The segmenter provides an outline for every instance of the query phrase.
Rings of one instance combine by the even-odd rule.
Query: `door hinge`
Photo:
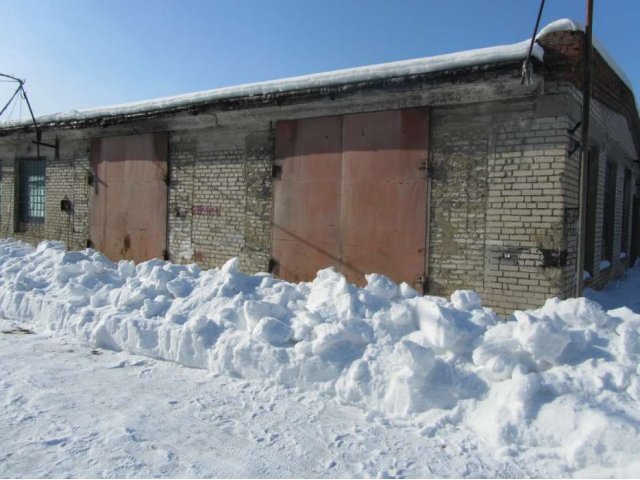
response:
[[[427,294],[429,290],[429,279],[425,274],[418,276],[415,283],[416,287],[420,290],[422,294]]]
[[[270,258],[268,262],[268,267],[267,272],[276,275],[278,274],[279,267],[279,263],[276,259],[272,258]]]

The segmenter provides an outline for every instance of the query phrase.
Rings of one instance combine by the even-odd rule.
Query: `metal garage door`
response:
[[[166,248],[167,196],[167,186],[166,182],[168,138],[166,133],[112,137],[94,139],[92,143],[91,162],[94,177],[90,202],[90,238],[95,248],[101,251],[112,260],[129,259],[139,262],[155,258],[163,258]]]
[[[278,276],[293,281],[312,279],[319,268],[330,266],[339,268],[341,255],[340,248],[340,208],[342,152],[342,117],[326,117],[299,121],[278,122],[276,137],[276,161],[281,170],[274,185],[274,221],[272,255],[278,264]]]
[[[364,274],[372,272],[383,273],[398,282],[403,281],[415,285],[425,271],[427,200],[426,162],[428,153],[429,123],[428,109],[406,109],[369,113],[278,122],[276,136],[276,164],[280,171],[275,180],[274,197],[273,256],[278,276],[291,281],[312,280],[318,269],[333,266],[344,273],[351,282],[364,284]]]

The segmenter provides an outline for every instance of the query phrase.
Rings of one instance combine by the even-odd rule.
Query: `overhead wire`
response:
[[[15,111],[15,107],[18,102],[14,101],[16,100],[14,98],[11,103],[11,110],[10,110],[8,118],[11,119],[14,111]]]
[[[522,71],[522,75],[521,84],[525,84],[524,83],[526,79],[531,84],[531,73],[529,68],[533,49],[541,18],[545,4],[545,0],[541,0],[541,2],[538,13],[533,33],[531,39],[529,47],[527,56],[523,64]]]

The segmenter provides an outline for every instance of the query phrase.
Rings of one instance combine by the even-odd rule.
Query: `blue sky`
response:
[[[251,82],[517,42],[530,37],[539,5],[539,0],[326,0],[318,1],[284,0],[0,0],[0,18],[4,19],[0,34],[0,71],[28,79],[26,87],[37,115],[146,99]],[[640,0],[595,0],[594,31],[640,92]],[[585,21],[585,0],[547,0],[542,25],[563,17]],[[0,83],[0,103],[9,97],[9,84]],[[20,112],[17,105],[12,118]]]

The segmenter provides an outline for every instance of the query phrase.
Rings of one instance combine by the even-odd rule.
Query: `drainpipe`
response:
[[[580,297],[583,291],[584,283],[583,277],[585,252],[584,251],[584,242],[586,234],[586,223],[585,214],[587,199],[587,187],[586,182],[587,178],[589,151],[589,133],[590,107],[592,80],[592,73],[591,69],[592,59],[592,32],[593,10],[593,0],[587,0],[587,7],[585,31],[584,60],[583,85],[582,94],[583,99],[582,116],[582,135],[581,142],[582,146],[580,164],[579,191],[578,222],[577,256],[575,297]]]

